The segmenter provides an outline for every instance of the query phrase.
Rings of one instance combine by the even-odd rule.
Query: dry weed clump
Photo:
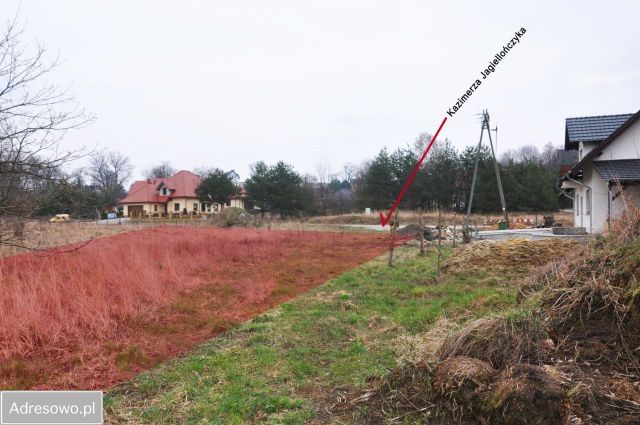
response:
[[[498,317],[488,317],[475,320],[471,322],[456,334],[444,341],[438,353],[438,359],[442,361],[451,357],[462,356],[475,358],[486,362],[496,369],[502,369],[510,364],[524,362],[539,364],[547,349],[544,343],[545,337],[544,325],[529,315],[512,318]]]
[[[474,358],[463,356],[457,356],[446,359],[438,364],[433,376],[433,388],[436,395],[442,399],[449,409],[453,412],[455,417],[459,417],[464,414],[473,414],[482,410],[483,402],[479,396],[488,390],[497,373],[495,369],[487,362]]]
[[[640,312],[637,296],[640,292],[640,210],[631,206],[622,217],[613,223],[609,232],[580,256],[571,256],[540,279],[535,300],[539,305],[532,314],[511,322],[505,318],[484,319],[471,323],[457,335],[446,341],[439,354],[443,362],[454,362],[461,355],[486,361],[500,372],[489,388],[469,403],[484,401],[487,410],[482,413],[484,420],[490,423],[516,424],[533,423],[543,424],[564,423],[640,423]]]
[[[483,396],[485,409],[490,423],[497,423],[513,425],[526,423],[545,424],[556,424],[563,415],[563,404],[564,392],[560,382],[541,367],[524,363],[526,364],[516,364],[501,372],[495,382]]]
[[[0,258],[6,257],[35,250],[39,250],[86,241],[123,232],[141,229],[152,225],[138,222],[124,222],[120,225],[108,225],[87,221],[77,221],[53,223],[40,220],[31,220],[25,224],[21,235],[9,240],[8,244],[0,245]]]
[[[575,361],[605,365],[623,373],[640,373],[639,353],[640,347],[640,306],[638,298],[640,291],[640,210],[631,206],[620,219],[613,222],[610,231],[592,249],[590,255],[577,258],[556,269],[541,298],[543,311],[549,324],[551,336],[558,341],[558,350],[572,355]]]
[[[580,249],[580,244],[571,239],[557,238],[542,240],[530,240],[518,238],[501,241],[483,240],[462,245],[444,262],[443,270],[455,273],[476,274],[482,274],[490,271],[510,274],[527,272],[562,258],[568,253],[574,253]]]

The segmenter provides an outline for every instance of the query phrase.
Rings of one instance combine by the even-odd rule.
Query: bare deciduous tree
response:
[[[175,174],[175,170],[168,161],[165,161],[153,166],[149,169],[145,170],[144,174],[146,178],[166,178],[170,177]]]
[[[358,166],[352,163],[345,163],[343,166],[342,175],[343,179],[349,183],[349,184],[353,184],[353,182],[355,179],[358,172]]]
[[[320,159],[316,164],[317,185],[318,191],[320,197],[322,214],[326,214],[328,206],[329,196],[330,192],[329,183],[332,177],[330,164],[325,160]]]
[[[417,156],[421,156],[424,152],[427,146],[432,139],[432,135],[428,133],[420,133],[416,138],[412,147],[412,150]]]
[[[115,205],[125,192],[124,185],[131,176],[133,168],[128,158],[121,153],[120,152],[101,152],[94,154],[91,158],[90,165],[88,169],[88,173],[95,188],[101,193],[104,206]]]
[[[81,156],[82,152],[75,150],[64,150],[59,143],[67,131],[86,125],[93,119],[80,109],[68,91],[46,81],[46,77],[59,63],[57,59],[50,62],[45,58],[46,50],[41,44],[29,49],[19,41],[23,31],[16,27],[16,20],[9,22],[0,37],[0,245],[20,245],[20,234],[25,220],[33,216],[38,204],[52,193],[42,188],[52,187],[62,177],[61,168],[65,163]]]

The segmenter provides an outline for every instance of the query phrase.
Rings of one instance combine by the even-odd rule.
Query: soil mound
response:
[[[488,390],[497,373],[495,369],[487,362],[469,357],[460,356],[449,358],[439,363],[435,371],[433,379],[433,390],[449,407],[458,416],[480,411],[482,406],[480,395]]]
[[[580,249],[580,244],[571,239],[557,238],[542,240],[528,240],[519,238],[501,241],[482,240],[462,245],[454,251],[453,255],[447,259],[443,265],[443,270],[455,273],[464,273],[481,274],[489,271],[505,273],[519,273],[528,272],[534,269],[565,257],[569,253],[574,253]]]
[[[414,224],[409,224],[397,230],[397,235],[404,236],[419,237],[420,232],[420,228],[418,225]]]
[[[538,322],[529,316],[512,318],[492,317],[478,319],[471,322],[456,334],[445,340],[438,353],[438,360],[443,361],[451,357],[460,356],[472,357],[486,362],[496,369],[500,369],[516,362],[524,362],[539,363],[542,357],[548,352],[548,348],[544,343],[544,329]]]
[[[551,425],[561,423],[565,415],[563,402],[565,397],[561,382],[546,372],[544,368],[528,364],[517,364],[502,372],[485,397],[487,401],[486,408],[490,416],[489,422],[512,425],[527,424],[534,423],[540,425],[546,424]]]

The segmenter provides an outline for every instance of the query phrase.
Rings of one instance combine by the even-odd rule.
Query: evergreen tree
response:
[[[391,198],[393,202],[408,180],[419,158],[419,157],[415,152],[408,148],[404,149],[400,148],[392,153],[391,158],[390,156],[393,169],[393,181],[395,186],[394,193]],[[418,193],[417,188],[412,184],[407,190],[403,198],[401,205],[406,208],[416,208],[417,204],[416,194]],[[387,207],[391,205],[390,203]]]
[[[457,152],[448,139],[445,140],[433,146],[422,167],[417,178],[420,196],[420,206],[428,208],[437,208],[452,209],[457,206],[456,189],[460,173],[460,161]]]
[[[279,214],[282,218],[295,215],[304,210],[302,186],[302,179],[292,166],[280,160],[276,165],[271,167],[269,171],[270,192],[271,198],[271,207],[273,211]]]
[[[392,160],[386,149],[383,149],[368,166],[364,175],[362,186],[358,194],[359,203],[364,207],[370,207],[376,209],[383,209],[389,207],[397,194],[397,188],[396,177],[394,171],[394,165]]]
[[[201,202],[206,203],[216,203],[220,205],[222,210],[232,197],[238,194],[239,190],[235,183],[232,175],[216,168],[208,172],[208,173],[201,181],[199,185],[196,189],[196,194]]]
[[[245,188],[251,201],[264,212],[269,211],[284,217],[296,215],[301,212],[305,211],[305,207],[309,206],[308,193],[304,190],[302,179],[292,166],[281,161],[272,166],[268,166],[262,161],[255,164],[252,168],[252,172],[250,177],[245,183]]]

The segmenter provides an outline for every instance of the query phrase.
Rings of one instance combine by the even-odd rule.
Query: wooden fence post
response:
[[[393,264],[393,256],[394,252],[396,235],[399,224],[398,211],[396,208],[396,210],[390,224],[390,229],[391,233],[390,237],[389,258],[388,264],[391,268]]]
[[[420,255],[423,256],[425,255],[425,250],[424,229],[424,225],[423,212],[421,208],[419,211],[419,229],[420,251]]]
[[[457,217],[456,212],[454,209],[453,227],[453,248],[455,248],[456,244],[456,225]]]
[[[442,216],[441,211],[442,210],[438,209],[438,237],[437,248],[438,252],[437,265],[437,277],[439,278],[440,276],[441,260],[443,256],[442,255],[441,247],[442,235]]]

